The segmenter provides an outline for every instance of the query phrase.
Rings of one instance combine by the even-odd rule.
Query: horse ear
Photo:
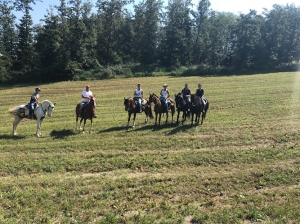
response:
[[[56,105],[56,103],[53,104]]]

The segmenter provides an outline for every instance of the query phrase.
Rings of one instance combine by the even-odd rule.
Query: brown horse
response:
[[[154,94],[150,94],[149,99],[149,103],[151,104],[153,102],[155,106],[154,105],[155,119],[155,125],[157,125],[157,120],[159,114],[159,124],[160,126],[161,116],[164,113],[166,113],[166,123],[168,123],[168,111],[165,106],[166,105],[163,105],[158,96],[153,93]],[[168,99],[170,103],[171,101],[170,108],[172,116],[172,123],[173,121],[173,117],[175,112],[174,101],[173,99],[169,98]]]
[[[132,114],[133,114],[133,126],[131,127],[135,127],[135,124],[136,114],[140,112],[139,106],[138,105],[133,98],[127,98],[127,100],[124,96],[124,101],[125,111],[129,112],[128,113],[128,119],[127,126],[129,126],[130,119]],[[144,99],[142,101],[142,112],[143,110],[146,116],[145,121],[146,124],[148,121],[148,117],[152,119],[153,117],[151,108],[151,104],[149,104],[148,100]]]
[[[89,131],[89,133],[91,133],[93,125],[93,118],[96,118],[95,111],[96,103],[96,99],[95,97],[91,97],[90,101],[84,105],[83,111],[80,122],[79,126],[80,130],[82,130],[81,125],[82,120],[84,120],[83,130],[83,134],[85,130],[86,120],[89,119],[91,120],[91,125]],[[76,127],[75,127],[77,130],[78,122],[78,118],[81,114],[81,103],[78,103],[76,107]]]
[[[191,126],[193,126],[193,121],[194,115],[195,113],[195,125],[197,126],[199,123],[201,112],[202,114],[201,125],[203,124],[203,120],[205,119],[209,106],[209,103],[207,99],[202,99],[206,102],[205,103],[204,105],[200,97],[194,94],[192,94],[191,97],[191,115],[192,113],[191,122]]]

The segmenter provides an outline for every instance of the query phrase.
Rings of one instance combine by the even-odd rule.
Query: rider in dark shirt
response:
[[[189,108],[190,108],[190,102],[191,104],[190,98],[191,92],[189,88],[188,89],[188,85],[186,82],[184,89],[183,88],[181,92],[182,94],[184,99],[187,103]]]
[[[196,95],[200,97],[201,100],[203,105],[205,105],[205,103],[203,99],[204,93],[204,89],[203,89],[201,84],[198,84],[198,89],[196,91]],[[203,113],[205,113],[204,106],[203,108]]]

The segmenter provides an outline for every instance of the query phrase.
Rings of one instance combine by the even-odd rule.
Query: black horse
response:
[[[177,93],[179,94],[175,94],[175,99],[177,111],[178,112],[177,116],[177,120],[176,124],[180,123],[179,122],[179,117],[181,111],[182,113],[182,125],[188,116],[189,118],[190,112],[188,111],[189,109],[189,104],[186,102],[181,93]]]
[[[200,97],[194,94],[192,94],[191,97],[191,115],[192,113],[191,122],[191,126],[193,126],[194,116],[195,114],[195,125],[198,125],[201,113],[202,113],[201,125],[203,124],[203,120],[205,119],[209,106],[209,103],[207,99],[203,99],[205,103],[204,105]]]

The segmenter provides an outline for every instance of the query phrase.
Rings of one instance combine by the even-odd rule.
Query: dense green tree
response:
[[[157,63],[157,56],[158,37],[160,17],[160,11],[162,8],[162,2],[155,0],[147,0],[141,2],[135,6],[135,24],[134,28],[135,32],[135,47],[137,55],[138,61],[143,65],[149,65]]]
[[[209,23],[210,9],[210,5],[211,5],[209,0],[200,0],[198,4],[197,9],[196,11],[192,11],[193,19],[193,23],[194,37],[193,46],[192,63],[195,64],[206,63],[207,55],[207,50],[209,47],[210,42],[209,35]]]
[[[249,14],[240,14],[237,20],[237,24],[232,34],[233,53],[232,56],[232,65],[240,71],[246,71],[252,68],[255,68],[255,62],[257,62],[265,59],[264,54],[265,56],[264,44],[262,39],[262,35],[261,28],[263,24],[263,19],[261,15],[257,15],[256,11],[250,10]]]
[[[120,45],[121,47],[123,39],[120,35],[122,34],[122,29],[125,24],[125,20],[124,16],[122,12],[125,6],[131,2],[131,0],[112,0],[108,1],[102,0],[97,0],[96,4],[98,11],[99,21],[97,43],[97,50],[98,58],[100,63],[105,65],[122,63],[121,54],[122,56]]]
[[[184,65],[189,65],[191,62],[192,32],[191,10],[190,8],[191,4],[191,0],[170,0],[167,7],[165,25],[164,29],[165,35],[164,39],[161,44],[162,44],[162,65],[175,68]]]
[[[268,51],[269,61],[269,65],[272,67],[293,62],[298,62],[300,58],[300,52],[299,54],[300,44],[300,7],[296,7],[292,4],[287,6],[274,5],[272,10],[268,12],[267,10],[265,13],[265,20],[266,20],[264,28],[264,39]]]

